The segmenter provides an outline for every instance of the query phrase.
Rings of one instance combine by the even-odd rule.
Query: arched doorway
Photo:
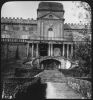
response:
[[[48,59],[44,60],[40,63],[41,69],[56,69],[60,68],[61,64],[61,62],[57,60],[53,59]]]

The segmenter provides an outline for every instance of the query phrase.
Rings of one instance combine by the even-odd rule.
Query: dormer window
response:
[[[51,15],[48,16],[50,17],[48,18],[53,19],[53,16]]]

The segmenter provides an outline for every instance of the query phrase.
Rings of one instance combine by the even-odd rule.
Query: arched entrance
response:
[[[40,63],[41,69],[56,69],[60,68],[61,64],[61,62],[57,60],[53,59],[48,59],[44,60]]]

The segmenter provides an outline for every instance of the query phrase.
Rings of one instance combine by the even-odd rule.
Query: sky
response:
[[[28,18],[33,19],[31,18],[36,19],[37,17],[37,9],[40,2],[41,1],[10,1],[12,2],[7,2],[2,5],[1,13],[1,17],[13,17],[11,18],[16,17],[14,18],[20,17],[18,18],[23,17],[21,18],[26,19]],[[79,13],[81,12],[81,17],[84,18],[84,16],[83,16],[85,12],[83,9],[84,8],[77,8],[74,3],[71,2],[73,1],[48,1],[51,2],[57,2],[62,3],[65,11],[64,15],[65,21],[64,23],[79,23],[80,20],[82,20],[78,18]]]

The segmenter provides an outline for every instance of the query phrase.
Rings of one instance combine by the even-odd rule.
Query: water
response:
[[[15,97],[16,97],[15,100],[25,100],[23,99],[28,100],[36,100],[41,99],[39,100],[45,99],[46,91],[47,84],[46,86],[46,84],[42,84],[37,82],[38,83],[35,83],[29,86],[28,87],[26,90],[26,92],[22,91],[24,92],[18,92]]]
[[[47,86],[46,93],[46,99],[52,99],[56,97],[56,95],[55,90],[51,83],[52,82],[47,82]]]

